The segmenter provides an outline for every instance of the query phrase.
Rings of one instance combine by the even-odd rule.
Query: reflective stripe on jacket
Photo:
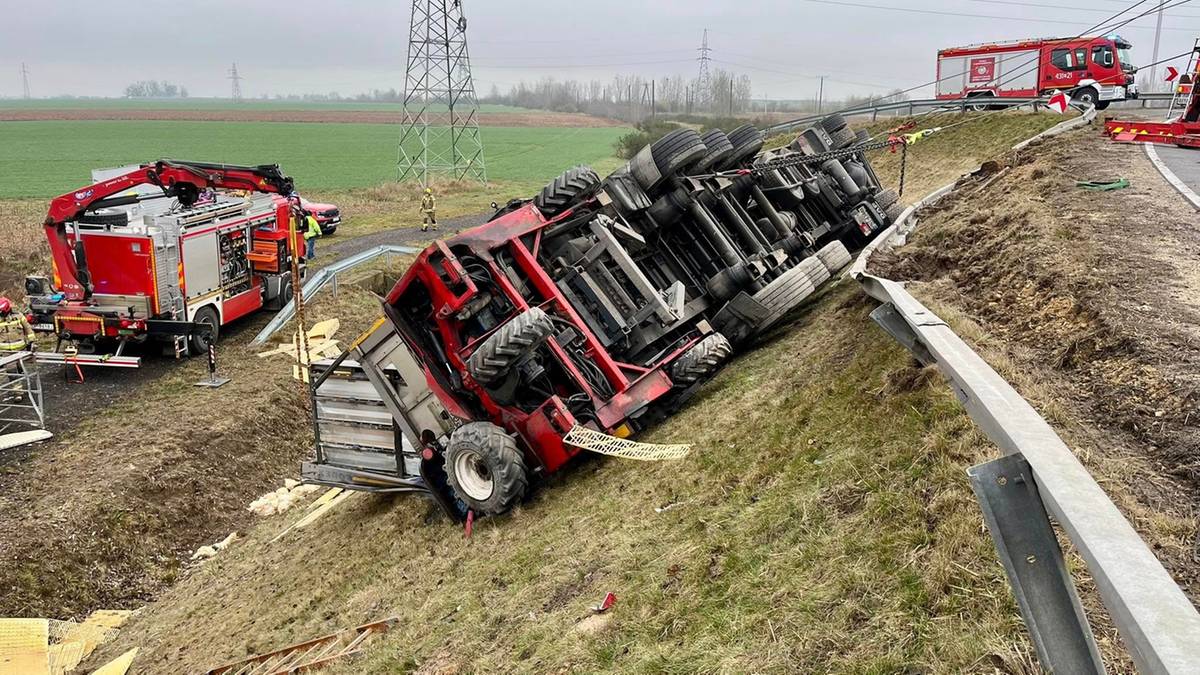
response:
[[[17,312],[12,312],[6,317],[0,317],[0,350],[7,351],[16,351],[23,350],[27,343],[34,341],[35,335],[24,315]]]
[[[309,215],[306,219],[307,228],[304,234],[304,239],[310,239],[318,237],[322,234],[318,221],[313,216]]]
[[[427,213],[431,213],[435,211],[435,199],[433,195],[425,195],[422,199],[421,206],[422,210]]]

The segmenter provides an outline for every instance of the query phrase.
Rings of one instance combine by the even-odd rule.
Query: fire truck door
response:
[[[1060,47],[1051,49],[1046,69],[1047,80],[1044,84],[1047,88],[1056,89],[1067,89],[1072,88],[1087,77],[1087,48],[1083,46],[1076,47]]]

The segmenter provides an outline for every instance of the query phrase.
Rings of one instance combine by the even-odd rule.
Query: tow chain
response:
[[[291,261],[291,278],[293,290],[293,302],[295,306],[296,328],[296,346],[297,380],[301,409],[308,411],[310,399],[308,380],[308,371],[306,362],[308,353],[307,335],[305,325],[303,290],[299,270],[299,264],[300,252],[296,243],[296,239],[298,218],[295,213],[289,220],[289,246],[292,250]]]

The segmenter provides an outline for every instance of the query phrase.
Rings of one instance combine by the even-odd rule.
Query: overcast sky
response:
[[[478,91],[546,77],[607,80],[618,72],[655,76],[674,74],[694,76],[702,30],[709,28],[714,66],[751,75],[756,98],[812,98],[818,75],[827,75],[826,95],[863,94],[932,80],[937,48],[987,41],[1080,33],[1136,1],[1128,0],[961,0],[600,0],[463,0],[469,22],[468,35]],[[236,60],[243,77],[243,95],[337,91],[346,96],[376,88],[402,88],[410,5],[407,0],[325,0],[177,2],[54,0],[13,4],[0,24],[0,97],[21,95],[20,63],[28,63],[33,96],[71,95],[118,96],[128,83],[142,79],[165,79],[186,86],[193,96],[229,96],[228,67]],[[1187,51],[1200,33],[1200,1],[1167,11],[1159,58]],[[1134,64],[1151,62],[1155,18],[1149,15],[1118,31],[1134,44]],[[1145,0],[1133,14],[1154,7],[1159,0]]]

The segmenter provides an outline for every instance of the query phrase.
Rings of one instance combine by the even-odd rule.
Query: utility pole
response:
[[[461,0],[412,0],[412,8],[405,81],[402,128],[398,153],[399,180],[415,179],[425,186],[429,185],[430,175],[440,173],[456,180],[471,178],[486,184],[483,147],[477,119],[478,105],[470,64],[466,35],[467,24]]]
[[[711,76],[710,73],[710,49],[708,45],[708,30],[704,29],[702,45],[699,49],[700,54],[699,59],[699,73],[697,83],[698,100],[706,109],[712,106]]]
[[[1154,92],[1159,86],[1157,75],[1157,63],[1159,59],[1159,51],[1160,41],[1163,19],[1163,7],[1165,0],[1159,2],[1157,13],[1155,35],[1153,45],[1152,63],[1156,65],[1151,66],[1150,75],[1150,91]]]
[[[729,116],[732,117],[733,115],[734,103],[734,81],[732,75],[730,75],[729,86]]]
[[[232,83],[231,99],[236,103],[242,102],[242,93],[240,83],[242,79],[238,72],[236,63],[233,63],[228,76]]]
[[[650,112],[651,120],[653,121],[656,115],[655,102],[655,80],[652,79],[650,85]]]
[[[819,87],[817,105],[817,112],[819,115],[822,111],[823,105],[823,83],[827,76],[823,75],[818,77],[819,81]]]
[[[29,71],[26,63],[22,62],[21,65],[21,70],[23,90],[23,98],[27,100],[31,99],[31,91],[29,81]]]

